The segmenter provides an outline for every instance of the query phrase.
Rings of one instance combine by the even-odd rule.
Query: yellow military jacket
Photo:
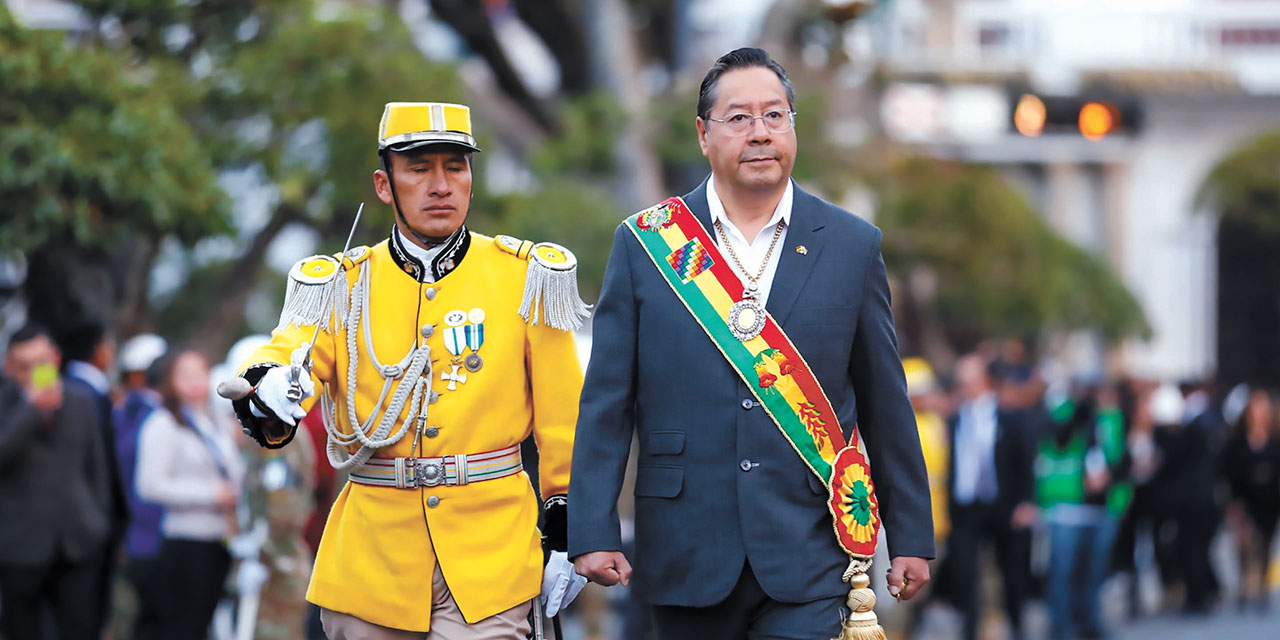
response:
[[[528,322],[519,314],[529,261],[516,253],[485,236],[471,232],[470,247],[455,268],[434,283],[421,283],[393,259],[388,241],[349,252],[345,262],[348,292],[355,285],[361,265],[369,265],[369,325],[376,357],[382,364],[399,363],[420,339],[430,347],[435,402],[427,406],[427,419],[416,457],[482,453],[520,444],[532,431],[539,451],[539,481],[543,497],[568,493],[574,430],[583,376],[572,333]],[[347,483],[331,508],[306,598],[316,605],[396,629],[421,632],[429,630],[433,573],[437,562],[464,617],[472,623],[535,598],[540,590],[543,564],[537,521],[539,503],[526,473],[457,486],[405,489]],[[349,349],[347,332],[335,323],[333,331],[321,330],[312,354],[317,393],[303,407],[327,392],[335,403],[338,429],[350,434],[347,415]],[[444,316],[454,310],[484,323],[483,366],[449,391],[441,375],[453,373],[442,330],[422,331],[426,324],[444,330]],[[366,354],[364,328],[357,328],[355,415],[363,422],[375,408],[384,382]],[[271,342],[252,355],[244,368],[267,362],[287,365],[294,348],[311,338],[315,326],[289,326],[275,330]],[[410,457],[415,438],[413,426],[399,442],[376,452],[374,458]]]

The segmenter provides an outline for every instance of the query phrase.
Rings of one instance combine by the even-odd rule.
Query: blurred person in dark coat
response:
[[[1162,566],[1162,578],[1180,583],[1184,590],[1183,611],[1189,614],[1204,614],[1211,609],[1217,582],[1209,556],[1209,548],[1219,520],[1215,491],[1217,461],[1213,446],[1213,422],[1207,418],[1204,410],[1196,410],[1194,406],[1186,408],[1182,417],[1175,422],[1161,410],[1156,440],[1161,453],[1161,464],[1151,480],[1159,520],[1157,554]],[[1176,389],[1166,386],[1156,390],[1153,403],[1173,407]],[[1183,397],[1184,407],[1190,398]]]
[[[116,345],[104,322],[94,317],[84,317],[72,323],[60,333],[57,340],[64,359],[64,382],[69,386],[76,386],[93,396],[96,431],[101,439],[108,477],[107,497],[111,523],[110,539],[100,558],[100,595],[102,599],[101,612],[105,617],[111,614],[111,598],[117,565],[117,552],[127,530],[130,515],[124,486],[114,448],[116,439],[112,408],[112,385],[107,373],[113,367],[116,356]]]
[[[969,640],[977,637],[982,608],[980,587],[958,582],[977,580],[981,550],[990,542],[994,549],[1003,584],[1004,604],[1013,638],[1022,638],[1022,611],[1029,585],[1029,528],[1035,521],[1033,464],[1035,439],[1042,425],[1033,412],[1008,410],[998,404],[996,382],[1003,375],[999,367],[973,353],[956,362],[955,382],[962,399],[956,415],[949,422],[951,448],[949,481],[951,536],[948,542],[948,590],[964,619],[962,637]]]
[[[1227,518],[1235,534],[1240,564],[1240,582],[1239,605],[1242,610],[1251,602],[1264,611],[1270,602],[1266,577],[1271,558],[1271,548],[1280,515],[1280,435],[1271,395],[1266,390],[1256,389],[1249,394],[1247,403],[1222,454],[1221,469],[1231,491]]]
[[[46,617],[54,622],[54,637],[62,639],[94,639],[101,635],[101,559],[110,534],[109,479],[93,396],[79,387],[65,383],[57,374],[61,356],[47,331],[30,325],[13,334],[0,377],[0,486],[5,487],[0,493],[0,629],[8,640],[47,638],[44,626]]]

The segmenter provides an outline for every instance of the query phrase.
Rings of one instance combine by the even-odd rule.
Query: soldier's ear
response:
[[[373,175],[375,190],[380,200],[389,205],[392,201],[389,177],[387,173],[382,169],[376,169]]]

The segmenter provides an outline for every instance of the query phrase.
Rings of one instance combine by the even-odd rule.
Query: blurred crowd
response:
[[[0,638],[45,638],[322,638],[315,612],[304,601],[310,566],[329,507],[342,481],[325,462],[323,424],[312,414],[291,447],[267,451],[240,436],[228,403],[213,401],[212,382],[231,376],[238,361],[267,337],[246,337],[218,364],[196,351],[169,348],[159,336],[141,334],[117,346],[104,325],[87,321],[57,336],[32,324],[11,335],[0,375],[0,583]],[[900,631],[911,638],[932,609],[946,605],[958,614],[961,638],[979,638],[986,609],[1000,608],[1011,638],[1028,636],[1023,614],[1032,600],[1044,602],[1052,638],[1103,637],[1107,631],[1101,604],[1103,585],[1120,575],[1128,617],[1171,612],[1198,615],[1223,607],[1263,612],[1276,577],[1271,556],[1280,509],[1280,423],[1273,389],[1241,384],[1222,393],[1210,380],[1173,384],[1127,378],[1047,380],[1021,342],[1000,340],[958,359],[944,375],[917,357],[903,362],[929,476],[939,554],[929,595],[910,604]],[[601,637],[608,603],[590,590],[569,613],[571,626],[587,637]],[[618,613],[617,637],[644,639],[648,627],[619,594],[610,594]],[[1235,566],[1229,571],[1211,561],[1211,543],[1221,532],[1236,548]],[[1140,574],[1159,577],[1156,602],[1142,592]]]
[[[198,350],[170,349],[161,337],[146,333],[117,346],[104,325],[87,320],[57,334],[30,324],[11,335],[0,375],[0,548],[0,638],[11,640],[134,638],[139,640],[214,637],[222,640],[322,638],[317,615],[304,600],[314,552],[339,482],[323,456],[323,424],[308,419],[289,448],[266,451],[241,436],[228,402],[214,401],[212,382],[221,379],[266,336],[245,338],[232,349],[225,363],[212,364]]]
[[[1280,508],[1280,428],[1273,389],[1240,384],[1221,394],[1211,380],[1166,383],[1128,378],[1045,380],[1020,341],[990,342],[957,360],[949,377],[940,376],[922,359],[907,359],[904,364],[930,478],[939,555],[931,597],[912,609],[905,635],[912,636],[929,606],[946,602],[960,615],[963,639],[979,637],[984,607],[984,567],[994,565],[1009,638],[1027,637],[1024,611],[1032,599],[1043,600],[1051,638],[1098,638],[1106,635],[1101,595],[1105,583],[1119,575],[1125,615],[1171,614],[1202,615],[1227,605],[1243,612],[1264,612],[1269,605],[1271,555]],[[1211,544],[1221,531],[1235,544],[1237,564],[1228,571],[1211,561]],[[1159,588],[1152,605],[1142,592],[1143,575],[1157,575]],[[1224,575],[1238,576],[1238,583],[1224,584]]]

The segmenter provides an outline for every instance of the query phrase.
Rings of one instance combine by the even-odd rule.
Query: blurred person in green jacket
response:
[[[1124,479],[1127,463],[1123,418],[1114,388],[1083,386],[1074,395],[1051,410],[1057,428],[1040,442],[1035,465],[1037,499],[1050,539],[1050,555],[1046,589],[1053,638],[1097,638],[1103,635],[1099,597],[1102,585],[1109,573],[1111,550],[1119,521],[1131,499],[1133,487]]]

